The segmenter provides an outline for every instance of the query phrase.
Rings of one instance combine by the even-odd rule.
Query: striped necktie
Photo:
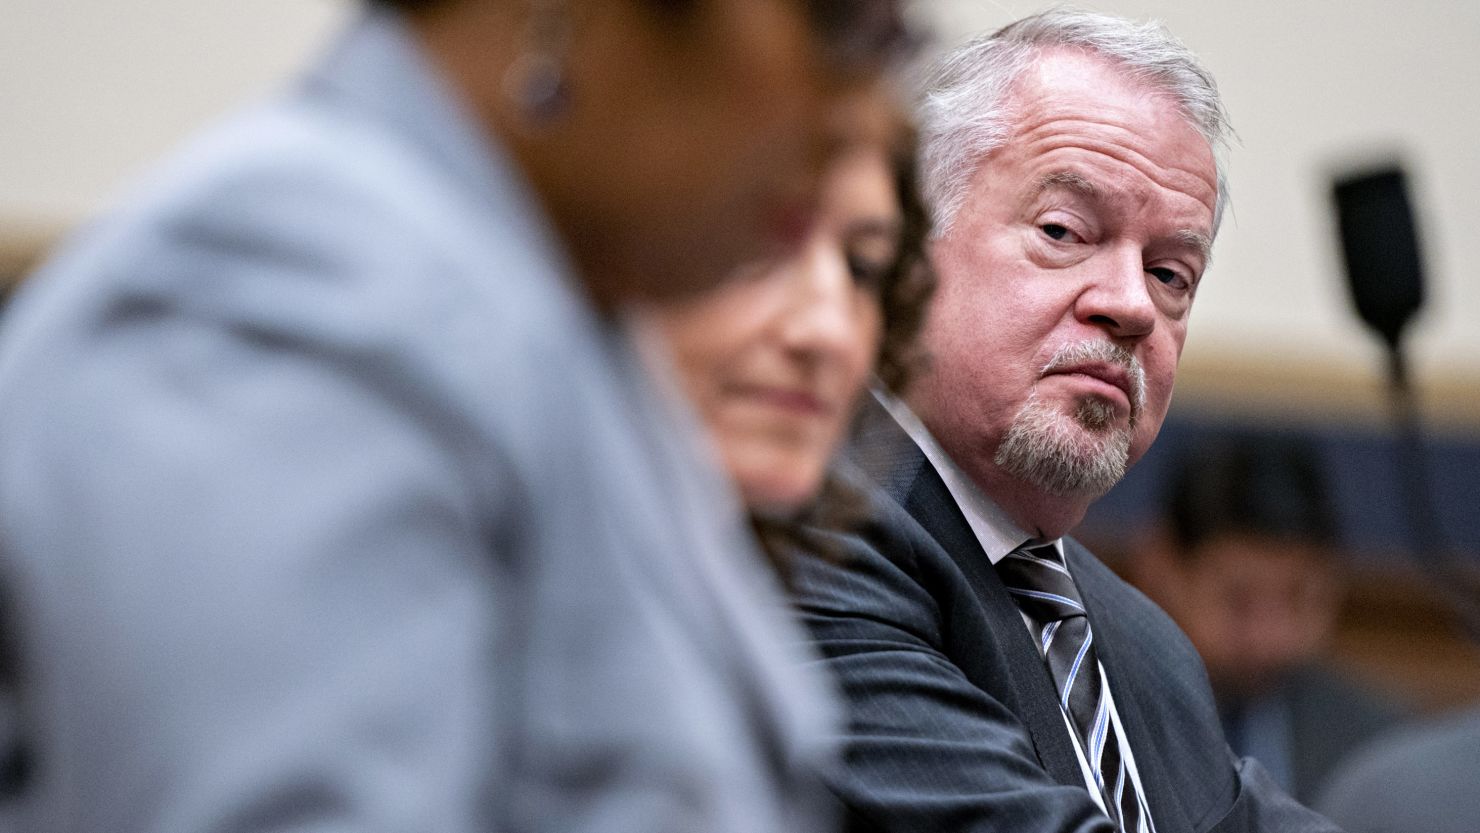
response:
[[[1111,724],[1108,699],[1102,696],[1102,680],[1093,641],[1093,634],[1080,594],[1056,547],[1050,545],[1018,548],[996,565],[1000,577],[1022,611],[1033,621],[1044,658],[1060,696],[1060,703],[1075,729],[1110,815],[1126,833],[1151,830],[1119,749],[1119,741]]]

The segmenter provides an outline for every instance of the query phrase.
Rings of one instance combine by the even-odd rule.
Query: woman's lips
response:
[[[824,417],[833,413],[836,409],[826,398],[809,389],[769,386],[747,386],[736,391],[745,398],[786,413],[808,417]]]

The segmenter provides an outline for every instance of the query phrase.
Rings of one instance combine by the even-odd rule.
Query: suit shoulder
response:
[[[163,395],[205,396],[218,403],[299,373],[334,379],[303,401],[335,400],[334,408],[396,414],[458,442],[459,457],[488,461],[487,442],[504,437],[550,437],[549,414],[592,414],[612,407],[607,391],[619,388],[604,347],[611,336],[566,280],[560,262],[505,223],[497,198],[462,185],[412,141],[390,127],[290,96],[244,112],[198,135],[152,171],[113,209],[75,234],[41,270],[22,285],[0,328],[0,392],[13,432],[21,411],[43,432],[57,413],[96,413],[106,395],[152,408],[159,395],[142,402],[151,384]]]
[[[805,534],[811,546],[796,553],[791,592],[804,620],[817,632],[860,617],[892,622],[931,643],[939,642],[939,614],[935,573],[944,560],[930,536],[889,493],[850,462],[840,461],[835,475],[857,496],[857,508],[849,522],[807,528]]]
[[[550,242],[529,230],[539,222],[519,218],[520,194],[488,194],[459,180],[426,149],[391,125],[300,96],[286,96],[240,113],[194,137],[146,175],[110,210],[72,236],[53,259],[23,285],[10,312],[9,341],[30,340],[32,331],[80,331],[141,314],[204,321],[296,341],[303,338],[335,340],[342,346],[381,344],[404,354],[418,345],[463,356],[532,354],[552,361],[571,350],[561,340],[596,328]]]
[[[842,563],[873,558],[886,561],[903,571],[913,574],[930,562],[944,559],[945,555],[926,528],[910,512],[901,498],[889,484],[881,482],[851,457],[845,457],[834,463],[833,474],[856,499],[856,508],[842,529],[814,530],[845,544],[847,549],[855,555]]]

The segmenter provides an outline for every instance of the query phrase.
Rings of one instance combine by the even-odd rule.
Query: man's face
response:
[[[946,450],[992,494],[994,485],[1090,500],[1103,493],[1152,442],[1166,414],[1195,288],[1207,264],[1217,192],[1215,163],[1209,144],[1167,98],[1127,79],[1104,60],[1069,51],[1047,52],[1018,82],[1008,101],[1014,127],[1006,142],[980,165],[952,226],[933,248],[941,282],[924,336],[934,364],[911,399]]]

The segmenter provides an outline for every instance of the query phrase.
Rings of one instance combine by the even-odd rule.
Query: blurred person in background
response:
[[[1480,706],[1427,722],[1403,727],[1383,736],[1353,754],[1331,773],[1323,792],[1314,805],[1351,833],[1475,833],[1480,827],[1480,723]]]
[[[1233,433],[1188,447],[1174,465],[1164,501],[1164,530],[1136,550],[1128,568],[1131,580],[1175,618],[1205,661],[1229,744],[1239,754],[1255,757],[1299,800],[1311,802],[1335,765],[1352,750],[1402,719],[1403,709],[1330,666],[1325,659],[1341,607],[1344,581],[1336,540],[1334,508],[1317,453],[1307,441],[1291,436]]]
[[[701,461],[693,418],[643,369],[628,305],[708,289],[742,263],[794,249],[815,222],[821,176],[887,99],[880,76],[909,39],[892,0],[386,0],[362,12],[319,64],[285,92],[189,142],[23,286],[0,332],[0,577],[15,603],[4,608],[6,636],[19,647],[15,685],[24,753],[6,818],[25,831],[347,830],[450,831],[815,831],[825,825],[815,774],[829,759],[830,702],[805,668],[775,580],[747,538],[730,486]]]
[[[918,193],[913,140],[901,127],[885,127],[878,141],[856,145],[837,160],[825,174],[818,220],[796,251],[753,265],[715,291],[660,307],[657,317],[671,344],[678,375],[749,510],[766,550],[785,576],[787,548],[800,544],[795,534],[801,524],[844,525],[857,518],[856,496],[829,467],[872,375],[900,389],[922,361],[914,343],[935,280],[923,252],[930,223]]]

